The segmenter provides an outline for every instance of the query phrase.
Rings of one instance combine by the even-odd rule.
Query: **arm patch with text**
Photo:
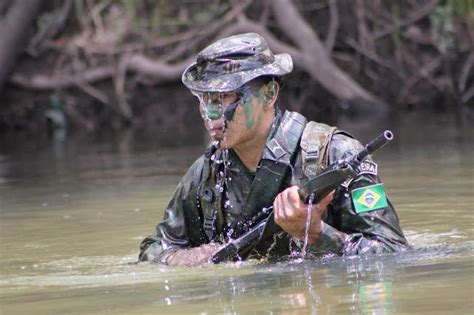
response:
[[[371,161],[362,161],[359,167],[359,174],[371,174],[377,176],[378,171],[377,173],[378,166],[377,164]]]

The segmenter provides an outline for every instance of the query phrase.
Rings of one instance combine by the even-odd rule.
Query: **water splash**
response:
[[[223,206],[224,210],[228,209],[232,209],[234,206],[229,196],[230,195],[227,188],[232,179],[229,175],[228,169],[231,164],[229,158],[229,149],[223,149],[219,159],[215,156],[211,157],[215,163],[222,165],[222,167],[218,166],[219,170],[216,177],[215,191],[220,194],[223,194],[222,197]],[[234,231],[228,223],[225,235],[221,241],[225,243],[226,239],[230,239]]]
[[[307,207],[307,214],[305,228],[305,233],[303,246],[301,250],[301,257],[304,259],[306,257],[306,253],[308,244],[309,232],[311,220],[311,216],[313,203],[314,199],[314,193],[309,196]]]
[[[217,158],[214,154],[211,158],[215,163],[224,165],[223,166],[223,167],[217,174],[216,183],[215,188],[217,192],[222,193],[224,192],[225,195],[224,198],[226,204],[228,200],[229,201],[228,205],[230,206],[230,201],[228,197],[227,192],[224,187],[230,182],[230,180],[227,175],[227,170],[230,164],[230,163],[228,155],[229,154],[228,149],[223,149],[222,152],[221,159],[217,159]]]

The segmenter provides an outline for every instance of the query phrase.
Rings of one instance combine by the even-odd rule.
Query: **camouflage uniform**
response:
[[[282,113],[276,108],[276,113],[257,172],[250,172],[242,163],[232,149],[224,151],[210,147],[206,153],[196,160],[181,180],[165,211],[164,219],[156,228],[156,233],[142,241],[139,259],[165,263],[168,256],[179,249],[195,247],[214,241],[224,242],[245,232],[246,225],[262,208],[271,206],[277,194],[292,185],[306,181],[320,172],[329,164],[358,152],[364,147],[349,135],[333,127],[308,121],[300,114],[288,112]],[[372,211],[360,212],[356,211],[351,193],[356,189],[380,183],[375,163],[369,158],[365,162],[369,167],[361,169],[358,177],[338,187],[323,219],[325,223],[319,238],[309,249],[313,253],[333,253],[341,255],[403,251],[408,245],[399,224],[398,216],[389,200],[385,206]],[[192,64],[183,74],[183,83],[192,90],[221,92],[234,90],[253,79],[263,75],[280,76],[292,70],[291,58],[287,54],[273,55],[260,35],[250,33],[230,37],[217,42],[201,52],[196,63]],[[269,240],[263,241],[250,255],[281,257],[290,253],[292,243],[290,235],[279,231]]]

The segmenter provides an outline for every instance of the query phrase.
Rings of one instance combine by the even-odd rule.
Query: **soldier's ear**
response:
[[[267,101],[268,102],[274,101],[277,95],[278,95],[279,87],[278,83],[274,81],[270,81],[266,86],[264,92],[266,94],[264,94]]]

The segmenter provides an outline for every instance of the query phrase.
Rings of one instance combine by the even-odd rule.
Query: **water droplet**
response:
[[[309,197],[308,201],[307,210],[307,215],[305,227],[305,231],[303,247],[301,251],[301,257],[304,259],[306,255],[306,252],[308,243],[309,233],[311,218],[312,205],[314,200],[314,194],[311,194]]]

